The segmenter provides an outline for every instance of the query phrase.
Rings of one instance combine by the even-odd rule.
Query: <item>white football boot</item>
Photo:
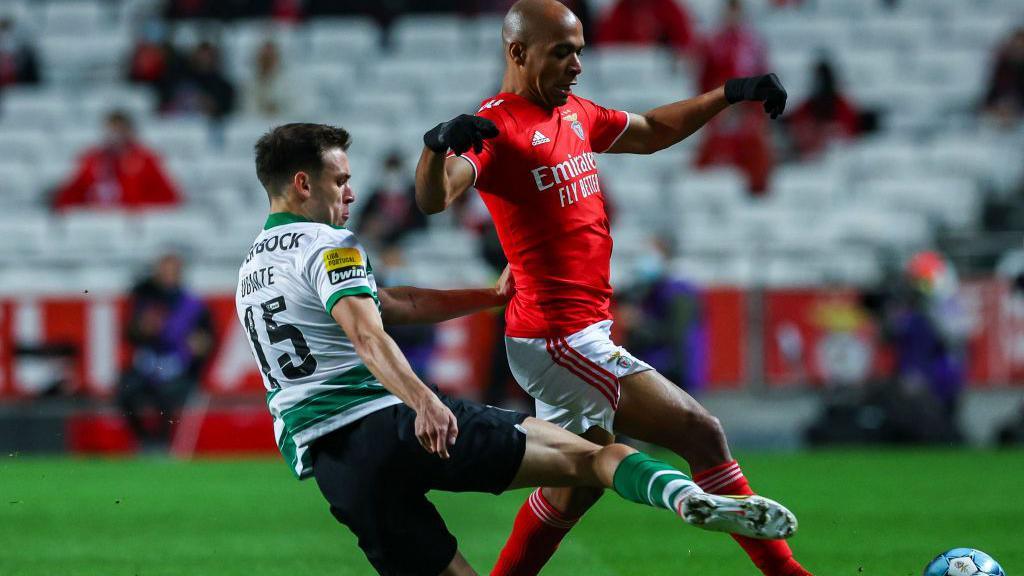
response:
[[[687,523],[707,530],[730,533],[757,539],[785,539],[790,537],[796,532],[798,524],[795,515],[782,505],[770,499],[758,495],[746,496],[723,496],[704,493],[694,493],[681,500],[679,514]]]

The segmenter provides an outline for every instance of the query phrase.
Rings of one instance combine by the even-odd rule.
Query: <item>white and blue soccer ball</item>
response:
[[[925,568],[923,576],[1005,576],[1005,573],[997,561],[987,554],[978,550],[967,548],[955,548],[939,555]]]

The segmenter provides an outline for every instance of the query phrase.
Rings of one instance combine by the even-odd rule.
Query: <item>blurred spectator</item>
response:
[[[422,375],[427,375],[434,350],[436,324],[394,324],[385,327],[388,334],[394,339],[416,373]],[[374,261],[374,273],[379,286],[389,287],[415,284],[409,276],[409,267],[402,247],[397,244],[383,246],[379,252],[380,258]]]
[[[25,39],[17,28],[13,19],[0,15],[0,91],[5,86],[16,84],[35,84],[40,82],[37,56],[34,49]]]
[[[146,147],[137,140],[131,118],[124,111],[113,111],[107,116],[104,139],[102,143],[85,151],[79,160],[78,166],[71,178],[56,191],[53,202],[54,209],[61,210],[74,207],[91,208],[122,208],[131,209],[175,205],[180,202],[180,196],[175,186],[162,168],[160,159],[155,152]]]
[[[719,114],[703,129],[704,137],[699,149],[696,164],[700,168],[723,164],[737,166],[745,173],[751,192],[759,194],[766,190],[774,162],[766,116],[758,105],[747,103],[733,106]],[[727,0],[722,27],[703,42],[700,84],[702,92],[710,91],[722,85],[730,78],[760,75],[768,72],[766,47],[764,43],[752,27],[746,25],[741,0]],[[784,86],[787,79],[781,78]]]
[[[696,37],[691,18],[682,5],[675,0],[618,0],[605,14],[598,24],[596,42],[601,45],[610,44],[661,45],[670,47],[680,52],[686,52],[696,45]]]
[[[280,52],[276,43],[268,39],[260,46],[255,55],[252,74],[245,86],[244,97],[244,109],[247,114],[261,116],[267,118],[277,118],[305,110],[305,104],[302,100],[307,91],[293,89],[298,83],[296,78],[292,77],[282,65]]]
[[[131,315],[125,332],[133,350],[131,364],[119,378],[118,401],[129,424],[145,449],[169,444],[173,422],[192,391],[196,388],[202,368],[212,349],[214,340],[210,315],[204,303],[184,288],[182,282],[183,262],[177,254],[170,253],[158,258],[152,275],[135,286],[132,291]],[[150,407],[157,410],[155,421],[146,418],[145,410]]]
[[[406,170],[399,152],[393,151],[385,159],[382,172],[377,183],[360,214],[357,231],[360,238],[365,244],[383,249],[395,244],[411,232],[425,228],[427,224],[426,216],[418,209],[415,200],[415,189],[411,172]]]
[[[966,374],[964,348],[969,328],[955,272],[942,256],[934,252],[923,252],[914,256],[905,269],[907,288],[905,297],[894,300],[885,312],[884,321],[885,332],[894,349],[896,364],[896,376],[902,386],[927,390],[939,403],[950,418],[955,417]]]
[[[839,91],[833,67],[827,59],[821,59],[814,65],[814,85],[811,95],[787,117],[787,127],[797,156],[801,159],[810,159],[824,151],[831,141],[853,139],[860,131],[860,115],[856,107]]]
[[[235,109],[235,87],[222,70],[219,48],[208,40],[198,43],[189,59],[188,67],[184,74],[176,80],[166,111],[173,113],[196,114],[204,115],[213,120],[220,120]]]
[[[701,292],[696,286],[670,274],[668,266],[671,255],[671,240],[655,236],[651,241],[648,249],[635,263],[633,270],[633,283],[629,289],[622,292],[616,307],[616,321],[621,324],[625,334],[625,347],[649,363],[670,380],[691,393],[700,392],[707,382],[707,337]]]
[[[219,19],[228,21],[243,18],[251,18],[269,16],[277,0],[167,0],[165,5],[164,12],[165,17],[169,19],[194,19],[198,18]]]
[[[128,80],[132,82],[149,86],[155,90],[158,96],[160,110],[169,106],[177,82],[183,75],[187,65],[170,40],[166,27],[161,21],[152,20],[144,24],[132,52],[129,62]]]
[[[814,445],[845,443],[954,443],[962,440],[957,418],[959,400],[966,376],[965,344],[969,329],[968,318],[961,301],[955,271],[941,255],[933,252],[922,252],[913,257],[897,279],[884,282],[878,290],[867,292],[862,298],[863,309],[874,317],[892,354],[891,374],[862,386],[839,386],[827,391],[823,413],[807,430],[807,440]]]
[[[1024,27],[1020,27],[1011,34],[1008,40],[1001,45],[997,52],[984,102],[985,113],[992,118],[997,124],[1005,126],[1015,126],[1024,116]]]

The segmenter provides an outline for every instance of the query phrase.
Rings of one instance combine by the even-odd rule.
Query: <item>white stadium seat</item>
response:
[[[431,55],[440,57],[455,56],[464,51],[467,38],[464,33],[464,22],[461,17],[444,15],[420,16],[402,16],[393,23],[390,33],[390,41],[396,53],[410,55]]]
[[[69,84],[77,82],[107,82],[119,80],[123,73],[123,66],[131,45],[131,38],[127,33],[120,31],[111,31],[102,33],[81,35],[71,34],[59,36],[49,35],[40,38],[39,45],[42,61],[41,70],[46,77],[59,84]]]
[[[351,17],[349,18],[322,18],[311,21],[308,26],[309,46],[309,59],[314,62],[341,63],[352,63],[359,62],[378,51],[381,45],[381,33],[375,21],[367,17]]]
[[[75,99],[82,115],[87,119],[91,118],[99,124],[108,113],[114,110],[124,110],[133,118],[144,118],[157,110],[158,99],[156,93],[147,87],[140,86],[112,84],[77,92]]]
[[[44,16],[45,34],[80,34],[87,35],[96,34],[107,24],[105,16],[111,16],[106,14],[102,3],[98,0],[60,0],[45,3]]]
[[[18,162],[28,164],[34,164],[44,162],[47,158],[50,140],[49,134],[40,130],[24,130],[2,129],[0,133],[0,157],[6,163]]]
[[[59,216],[57,220],[59,245],[61,250],[68,258],[80,261],[98,262],[119,260],[132,254],[137,232],[132,223],[133,217],[125,212],[111,210],[107,211],[75,210]]]
[[[51,130],[59,130],[71,124],[70,120],[74,118],[71,100],[64,90],[46,88],[13,86],[5,89],[0,99],[0,118],[5,128],[21,128]]]

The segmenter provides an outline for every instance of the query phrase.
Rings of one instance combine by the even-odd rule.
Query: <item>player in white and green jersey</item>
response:
[[[432,323],[506,303],[514,288],[506,270],[494,288],[437,291],[411,287],[377,288],[369,258],[352,233],[343,228],[355,195],[349,183],[348,134],[343,129],[315,124],[287,124],[265,134],[256,145],[257,173],[270,198],[270,215],[241,266],[235,306],[262,371],[279,446],[292,471],[300,478],[314,477],[334,516],[356,533],[360,545],[373,567],[383,575],[475,575],[425,493],[430,490],[497,492],[530,485],[609,487],[631,501],[672,510],[692,525],[762,538],[788,537],[796,529],[795,517],[781,505],[760,497],[737,500],[706,494],[684,473],[622,444],[601,447],[550,423],[526,415],[450,398],[428,387],[417,376],[383,327],[384,323]],[[532,498],[545,521],[564,526],[573,520],[560,517],[538,490]]]
[[[304,478],[311,474],[308,447],[311,441],[381,408],[402,402],[377,381],[362,362],[350,340],[328,313],[340,298],[359,294],[369,296],[379,305],[379,295],[368,257],[351,232],[343,228],[315,223],[292,213],[276,213],[269,216],[263,230],[253,243],[240,270],[236,299],[238,315],[246,330],[268,389],[267,400],[274,421],[276,438],[282,453],[297,476]]]

